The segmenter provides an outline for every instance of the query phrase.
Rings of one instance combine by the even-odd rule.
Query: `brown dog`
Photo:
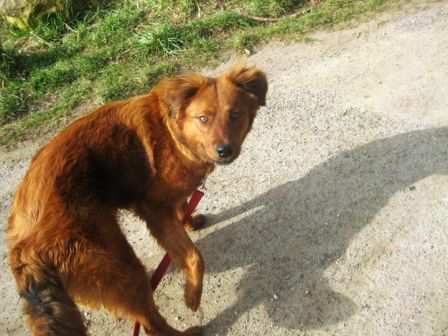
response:
[[[8,228],[8,238],[11,265],[30,325],[34,335],[86,335],[87,331],[75,301],[95,307],[102,307],[140,322],[150,335],[198,335],[202,333],[199,326],[180,332],[168,325],[155,306],[147,273],[120,229],[117,220],[117,210],[122,208],[131,210],[145,221],[151,233],[186,275],[185,302],[193,310],[198,309],[201,299],[204,265],[202,257],[180,224],[180,216],[190,194],[213,169],[215,164],[228,164],[237,157],[259,107],[265,104],[267,83],[265,75],[254,67],[238,64],[218,78],[207,78],[197,73],[166,79],[146,95],[108,104],[74,122],[57,136],[34,157],[29,170],[17,192]],[[195,228],[202,223],[203,218],[197,217],[189,224]]]

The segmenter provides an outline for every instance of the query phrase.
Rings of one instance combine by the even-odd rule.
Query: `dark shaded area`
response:
[[[394,194],[401,191],[412,192],[413,184],[431,175],[448,175],[448,127],[414,131],[375,141],[352,150],[339,153],[310,170],[308,174],[297,180],[277,187],[238,207],[227,210],[211,217],[211,223],[223,221],[248,211],[253,210],[247,216],[199,240],[198,245],[206,260],[208,273],[218,273],[241,267],[247,269],[238,287],[238,301],[231,307],[223,311],[207,326],[210,333],[223,332],[239,318],[243,312],[262,304],[276,325],[293,329],[300,328],[305,329],[318,328],[349,318],[357,309],[356,305],[348,298],[334,291],[328,284],[324,274],[325,270],[344,254],[353,237],[368,225]],[[209,259],[213,255],[219,255],[219,259]],[[271,300],[274,294],[278,295],[278,300]]]

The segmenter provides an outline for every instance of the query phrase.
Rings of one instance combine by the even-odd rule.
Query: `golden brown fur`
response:
[[[152,234],[186,275],[185,296],[186,304],[195,311],[199,306],[201,297],[204,265],[201,255],[190,239],[178,220],[189,195],[213,169],[216,163],[229,163],[238,156],[242,142],[250,129],[258,108],[265,103],[267,84],[264,74],[255,68],[237,64],[221,77],[208,78],[198,74],[185,75],[163,80],[150,94],[108,104],[74,122],[38,152],[32,161],[30,168],[17,192],[8,227],[8,242],[10,250],[10,262],[33,335],[86,335],[86,330],[75,302],[109,310],[140,322],[150,335],[200,335],[201,327],[193,327],[183,332],[171,328],[159,313],[154,303],[147,273],[120,229],[117,220],[117,211],[121,208],[128,209],[144,220]],[[202,223],[203,218],[198,217],[189,224],[195,228]]]

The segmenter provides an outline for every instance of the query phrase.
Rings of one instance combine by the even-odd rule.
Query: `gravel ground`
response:
[[[384,14],[368,23],[342,31],[316,34],[312,44],[267,44],[249,59],[267,72],[270,84],[267,107],[261,111],[240,158],[233,165],[218,168],[207,182],[207,193],[200,209],[210,215],[208,228],[192,234],[203,254],[207,267],[202,305],[198,313],[189,312],[182,300],[183,275],[173,268],[156,291],[156,301],[169,322],[181,329],[199,323],[205,325],[206,335],[336,335],[341,336],[448,335],[448,128],[448,2],[444,1],[395,13]],[[0,156],[0,225],[1,229],[0,258],[0,335],[27,335],[20,312],[20,303],[9,271],[4,229],[13,193],[38,145],[33,144]],[[150,271],[156,266],[163,253],[148,235],[144,226],[126,213],[122,214],[123,229]],[[131,335],[131,321],[112,319],[107,313],[84,311],[92,335]],[[228,66],[232,60],[209,72],[216,73]]]

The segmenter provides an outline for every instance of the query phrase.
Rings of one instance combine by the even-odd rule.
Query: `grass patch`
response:
[[[277,17],[285,14],[299,6],[304,5],[307,1],[299,0],[252,0],[248,2],[248,9],[249,13],[256,16],[265,17]]]
[[[112,100],[121,99],[146,92],[162,77],[171,75],[182,70],[197,69],[219,56],[222,51],[232,49],[253,49],[256,44],[274,37],[302,38],[308,33],[319,28],[332,26],[352,19],[364,13],[384,7],[384,0],[322,0],[318,1],[280,0],[248,0],[244,1],[190,0],[169,1],[165,0],[118,0],[109,2],[94,10],[87,11],[69,23],[60,16],[54,15],[41,20],[34,30],[19,30],[7,26],[4,22],[0,22],[0,91],[0,145],[9,145],[29,137],[37,126],[41,132],[52,131],[56,124],[82,101],[92,100],[104,103]],[[275,21],[263,21],[253,17],[277,18]]]

